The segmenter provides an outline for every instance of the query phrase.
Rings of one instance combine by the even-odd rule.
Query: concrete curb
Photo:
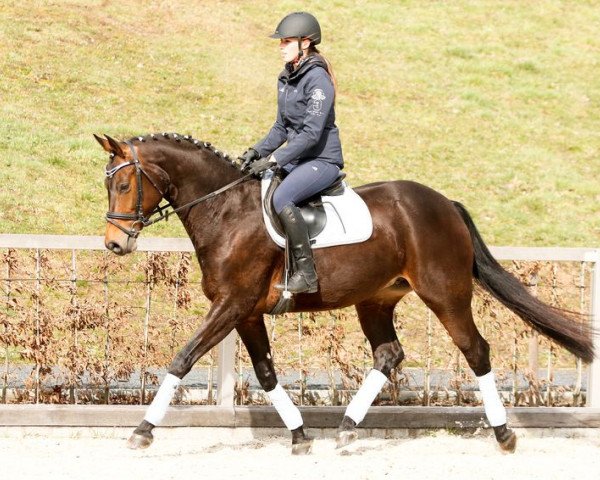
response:
[[[136,427],[142,419],[148,406],[86,405],[0,405],[0,426],[108,427]],[[486,426],[482,407],[393,407],[372,407],[360,427],[372,429],[466,429]],[[162,426],[169,427],[222,427],[283,428],[283,424],[275,410],[267,406],[237,406],[233,408],[210,406],[173,406],[169,410]],[[507,408],[510,426],[518,428],[600,428],[600,409],[592,408],[552,407],[529,408],[525,407]],[[300,407],[306,426],[312,428],[337,428],[343,417],[346,407]]]

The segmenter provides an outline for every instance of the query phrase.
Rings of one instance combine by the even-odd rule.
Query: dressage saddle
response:
[[[325,227],[327,220],[326,213],[323,205],[322,196],[338,196],[343,194],[345,187],[343,181],[347,173],[340,172],[334,183],[322,191],[303,201],[297,205],[301,212],[308,229],[310,239],[314,238],[322,232]],[[279,186],[284,177],[283,173],[278,169],[273,175],[272,179],[264,199],[264,207],[273,227],[278,234],[285,237],[285,232],[281,225],[278,217],[273,208],[272,200],[275,189]]]

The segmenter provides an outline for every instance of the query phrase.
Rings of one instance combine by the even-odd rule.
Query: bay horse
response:
[[[501,267],[488,250],[465,207],[426,186],[410,181],[390,181],[368,184],[355,189],[367,204],[373,219],[373,234],[366,242],[314,250],[320,289],[315,293],[295,295],[293,312],[326,311],[355,305],[360,325],[372,348],[373,368],[345,411],[337,437],[338,448],[357,439],[356,429],[391,372],[405,357],[393,325],[394,306],[408,293],[413,290],[439,319],[477,377],[487,418],[502,451],[513,452],[516,447],[516,434],[507,427],[506,411],[499,397],[490,363],[489,346],[473,322],[471,304],[474,280],[528,324],[588,363],[594,358],[592,328],[574,320],[567,312],[552,307],[533,297],[517,279]],[[308,454],[313,440],[305,434],[300,412],[277,381],[263,317],[277,305],[281,292],[274,288],[284,273],[285,252],[269,238],[262,216],[260,181],[245,175],[235,163],[211,146],[187,136],[166,133],[133,138],[124,142],[93,135],[111,158],[105,171],[109,202],[105,239],[105,247],[119,256],[134,252],[138,235],[153,215],[168,216],[159,204],[163,198],[175,209],[193,244],[202,272],[202,290],[212,304],[207,315],[184,348],[176,355],[147,413],[128,441],[129,448],[147,448],[153,441],[152,429],[161,422],[180,380],[189,372],[196,361],[236,329],[250,355],[257,378],[292,435],[292,454]]]

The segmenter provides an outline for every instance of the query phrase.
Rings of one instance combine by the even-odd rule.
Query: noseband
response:
[[[107,222],[113,225],[125,233],[131,238],[137,238],[141,230],[134,229],[135,225],[139,224],[143,227],[149,226],[162,220],[166,220],[171,215],[209,199],[243,182],[253,175],[251,172],[217,190],[205,195],[175,209],[168,203],[162,206],[158,206],[146,217],[143,211],[143,197],[142,174],[146,177],[164,199],[164,194],[150,176],[146,173],[142,167],[133,144],[129,141],[124,141],[129,147],[132,154],[133,160],[119,165],[105,172],[106,178],[110,179],[120,170],[125,167],[134,166],[136,170],[137,188],[137,201],[135,213],[122,213],[107,211],[106,216]],[[127,229],[114,221],[117,220],[133,220],[131,228]],[[153,219],[151,218],[158,213],[158,218]],[[172,208],[170,211],[165,209]]]
[[[136,151],[130,141],[124,142],[128,145],[132,154],[133,160],[119,165],[105,172],[107,178],[110,179],[120,170],[125,167],[134,166],[136,171],[137,189],[137,204],[135,213],[121,213],[108,211],[106,214],[106,220],[132,238],[137,238],[141,230],[134,229],[135,225],[140,224],[143,228],[155,222],[149,218],[156,213],[163,213],[161,212],[171,204],[160,207],[156,207],[147,218],[143,210],[143,197],[142,174],[146,177],[163,198],[164,194],[152,179],[144,170],[141,165]],[[127,229],[114,220],[133,220],[131,228]]]

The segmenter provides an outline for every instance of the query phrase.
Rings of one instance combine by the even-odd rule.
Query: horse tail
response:
[[[585,316],[545,304],[529,293],[523,284],[515,277],[503,268],[494,258],[481,237],[470,215],[464,206],[458,202],[453,202],[468,228],[472,239],[474,254],[473,274],[478,283],[504,305],[541,333],[547,336],[587,363],[594,359],[593,330],[589,324],[575,320]]]

